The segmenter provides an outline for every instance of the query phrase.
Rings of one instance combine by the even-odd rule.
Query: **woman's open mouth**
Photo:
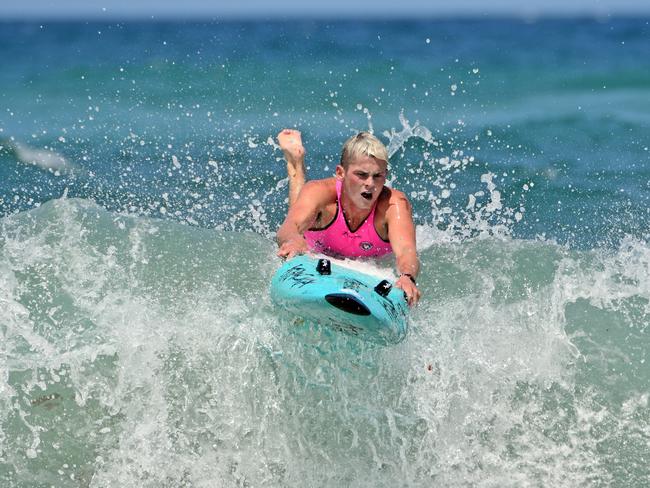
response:
[[[366,191],[362,192],[361,191],[361,195],[364,199],[368,200],[372,200],[372,192]]]

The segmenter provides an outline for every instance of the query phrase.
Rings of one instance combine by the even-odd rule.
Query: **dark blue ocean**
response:
[[[8,487],[441,487],[646,487],[650,480],[650,20],[642,18],[468,19],[376,21],[16,22],[0,21],[0,420],[0,485]],[[273,137],[285,126],[302,130],[310,179],[332,175],[344,140],[357,130],[370,130],[384,140],[391,154],[390,185],[405,191],[413,203],[422,268],[419,283],[424,299],[413,311],[407,340],[391,348],[374,345],[284,316],[269,301],[268,284],[278,264],[273,237],[286,212],[286,169]]]

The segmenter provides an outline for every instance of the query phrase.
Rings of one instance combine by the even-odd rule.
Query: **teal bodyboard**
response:
[[[396,344],[405,338],[408,326],[408,306],[402,290],[392,286],[389,281],[343,266],[328,259],[320,259],[306,255],[299,255],[283,263],[272,278],[270,292],[271,298],[275,305],[301,317],[366,340],[382,344]]]

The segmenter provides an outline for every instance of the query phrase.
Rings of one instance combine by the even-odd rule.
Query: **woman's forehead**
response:
[[[368,172],[385,172],[387,169],[387,162],[383,160],[375,158],[371,156],[362,155],[352,160],[348,165],[348,170],[353,171],[360,170]]]

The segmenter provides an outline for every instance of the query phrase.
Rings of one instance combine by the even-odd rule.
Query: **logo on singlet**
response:
[[[362,241],[360,244],[360,248],[364,250],[365,251],[367,251],[373,248],[373,244],[369,242],[365,241]]]

